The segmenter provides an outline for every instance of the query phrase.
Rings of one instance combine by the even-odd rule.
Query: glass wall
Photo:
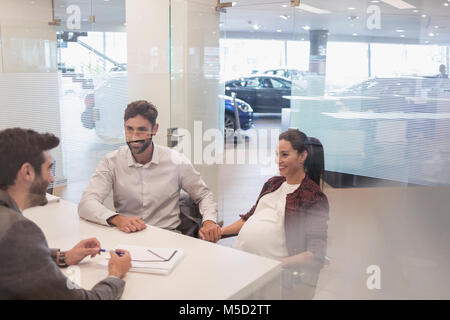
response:
[[[258,155],[274,153],[279,133],[290,127],[298,128],[309,136],[318,138],[323,145],[325,156],[325,192],[330,202],[330,217],[328,233],[328,256],[331,262],[328,268],[322,270],[316,291],[316,298],[392,298],[449,297],[449,292],[441,281],[450,279],[445,270],[450,264],[448,249],[449,234],[446,230],[450,224],[446,198],[450,193],[449,123],[450,96],[448,75],[450,39],[447,32],[450,10],[446,2],[414,1],[328,1],[301,1],[299,7],[291,7],[288,1],[239,1],[223,15],[221,29],[221,76],[227,96],[234,92],[253,108],[253,129],[242,131],[247,138],[246,142],[233,148],[237,152],[240,148],[248,151],[249,157],[238,174],[261,186],[269,177],[280,174],[277,168],[264,161],[251,168],[252,148],[259,151]],[[225,200],[224,210],[225,220],[234,221],[238,208]],[[231,193],[240,190],[253,198],[244,201],[249,209],[260,192],[234,186]],[[370,284],[370,270],[381,270],[381,288]],[[278,75],[286,78],[286,86],[276,85]]]

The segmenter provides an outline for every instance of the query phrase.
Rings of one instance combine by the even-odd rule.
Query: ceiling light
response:
[[[328,14],[332,12],[327,10],[317,8],[309,5],[308,4],[300,3],[301,4],[297,7],[301,10],[307,11],[312,13],[321,14]]]
[[[303,27],[303,29],[308,31],[309,29],[310,31],[310,26],[307,26],[307,25]]]
[[[402,35],[399,36],[403,38],[406,36],[402,34]]]
[[[416,9],[413,10],[414,13],[418,13],[420,11]]]
[[[426,14],[422,14],[421,16],[422,18],[426,18],[428,16]]]
[[[355,36],[359,35],[356,33],[351,34],[354,36]]]
[[[431,32],[427,34],[429,35],[427,36],[433,37],[434,35],[435,34]]]
[[[284,4],[285,5],[281,5],[281,7],[286,8],[288,6]]]
[[[260,26],[256,24],[254,24],[253,27],[254,30],[259,30],[260,28]]]
[[[445,6],[449,6],[449,3],[445,2],[447,3],[442,4]]]
[[[416,8],[416,7],[410,4],[405,1],[401,0],[381,0],[381,1],[394,7],[400,9],[412,9]]]
[[[438,29],[440,27],[436,25],[436,26],[433,27],[436,29]]]
[[[378,3],[381,1],[377,0],[372,0],[369,2],[374,3]]]
[[[281,33],[282,31],[283,30],[280,29],[276,30],[276,32]]]
[[[405,31],[401,29],[397,29],[396,32],[397,32],[401,33]]]
[[[287,15],[280,15],[280,19],[281,18],[285,20],[286,20],[290,17]]]
[[[348,10],[355,10],[355,8],[353,7],[349,7]]]

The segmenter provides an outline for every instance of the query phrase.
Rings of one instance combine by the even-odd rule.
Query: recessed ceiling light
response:
[[[436,26],[433,27],[436,29],[438,29],[440,27],[436,25]]]
[[[288,6],[285,4],[283,5],[281,5],[281,7],[286,8]]]
[[[421,16],[422,18],[426,18],[428,16],[426,14],[422,14]]]
[[[354,36],[355,36],[359,35],[356,33],[351,34]]]
[[[399,36],[403,38],[406,36],[402,34],[402,35]]]
[[[397,29],[396,32],[397,32],[401,33],[405,31],[402,29]]]
[[[431,32],[427,34],[429,35],[427,36],[433,37],[434,35],[435,34]]]
[[[259,30],[260,28],[261,27],[257,24],[254,24],[253,27],[254,30]]]
[[[415,9],[416,7],[410,4],[405,1],[401,0],[381,0],[381,1],[394,7],[400,9]]]
[[[445,6],[449,6],[449,3],[445,2],[447,3],[442,4]]]
[[[282,31],[283,30],[280,29],[276,30],[276,32],[281,33]]]
[[[310,30],[310,26],[307,26],[307,25],[302,28],[305,30]]]
[[[286,20],[290,17],[287,15],[280,15],[280,19],[281,18],[285,20]]]
[[[374,3],[378,3],[381,1],[377,0],[372,0],[369,2]]]
[[[349,7],[348,10],[355,10],[357,8],[351,7]]]
[[[320,14],[328,14],[332,12],[330,11],[318,8],[302,3],[299,4],[298,9],[306,11],[313,13]]]

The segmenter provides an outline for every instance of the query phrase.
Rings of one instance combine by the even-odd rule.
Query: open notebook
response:
[[[186,253],[182,248],[154,248],[138,246],[124,245],[118,244],[115,249],[123,249],[129,251],[132,259],[131,263],[132,265],[130,271],[136,272],[163,274],[169,274]],[[107,253],[106,260],[101,261],[103,265],[107,265],[111,256]]]

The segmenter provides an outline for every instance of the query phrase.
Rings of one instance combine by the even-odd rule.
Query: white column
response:
[[[155,142],[162,145],[167,145],[167,130],[170,125],[170,81],[169,66],[170,62],[169,49],[169,0],[153,0],[149,1],[133,0],[126,0],[126,17],[128,68],[128,98],[129,102],[136,100],[147,100],[155,104],[158,109],[158,114],[159,132],[154,138]]]
[[[154,139],[157,144],[167,145],[167,128],[186,128],[191,134],[192,141],[191,160],[194,162],[194,142],[201,153],[208,143],[202,143],[202,133],[194,138],[194,121],[201,121],[203,132],[213,127],[223,131],[224,107],[218,101],[220,64],[219,45],[219,15],[215,10],[216,0],[198,0],[194,1],[180,0],[154,0],[148,1],[126,0],[128,63],[128,75],[129,101],[143,99],[153,102],[158,108],[159,132]],[[193,163],[217,198],[218,186],[218,173],[216,165],[205,165],[201,163]]]

